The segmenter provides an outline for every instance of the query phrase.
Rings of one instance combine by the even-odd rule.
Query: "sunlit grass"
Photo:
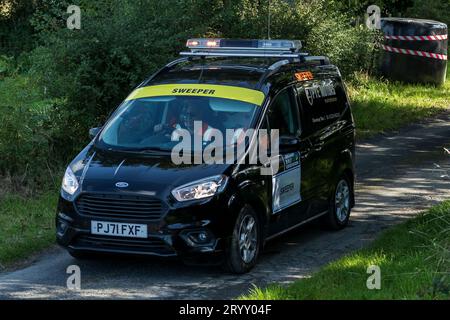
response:
[[[43,194],[32,199],[22,197],[15,195],[2,196],[0,200],[0,270],[15,261],[22,258],[26,258],[29,254],[47,247],[55,241],[55,232],[54,221],[57,197],[58,192],[52,191]]]
[[[358,138],[363,138],[371,136],[375,134],[395,130],[403,126],[434,115],[443,110],[450,107],[450,78],[448,75],[446,83],[442,86],[438,87],[431,85],[410,85],[397,82],[391,82],[387,80],[379,80],[371,78],[363,74],[359,74],[348,84],[357,130],[357,134]]]
[[[300,280],[285,288],[276,284],[267,288],[255,288],[247,295],[241,297],[241,299],[294,299],[298,300],[315,299],[450,299],[450,202],[446,202],[417,217],[385,232],[370,246],[331,263],[326,266],[310,278]],[[366,269],[372,265],[378,265],[381,269],[381,290],[367,290],[366,282],[369,276]]]

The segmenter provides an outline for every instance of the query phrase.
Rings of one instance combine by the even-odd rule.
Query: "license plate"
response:
[[[141,224],[117,223],[113,222],[97,221],[91,221],[91,233],[97,235],[115,236],[122,237],[143,238],[147,238],[147,225]]]

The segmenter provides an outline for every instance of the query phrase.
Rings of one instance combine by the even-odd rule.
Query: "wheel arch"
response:
[[[264,236],[268,225],[270,214],[270,209],[269,205],[270,203],[268,195],[265,189],[261,190],[261,186],[259,186],[252,182],[250,182],[243,185],[239,189],[233,196],[234,199],[229,207],[236,213],[234,219],[235,220],[239,213],[240,209],[246,205],[248,205],[254,210],[258,217],[260,221],[261,228]]]
[[[333,177],[336,182],[343,174],[349,179],[351,190],[351,206],[354,207],[355,203],[355,196],[354,192],[355,188],[355,166],[353,160],[353,153],[348,149],[346,149],[341,152],[339,156],[335,162],[333,171],[334,175]],[[334,192],[331,189],[330,192]]]

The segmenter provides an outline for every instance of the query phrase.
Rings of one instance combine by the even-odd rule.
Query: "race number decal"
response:
[[[282,156],[284,164],[282,171],[272,177],[272,212],[274,214],[280,211],[301,201],[300,187],[301,185],[301,176],[300,153],[298,152],[287,154]]]

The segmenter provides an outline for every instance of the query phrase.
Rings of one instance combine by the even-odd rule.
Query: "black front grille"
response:
[[[89,235],[82,235],[77,237],[74,243],[74,248],[91,249],[99,249],[115,251],[120,250],[129,252],[154,254],[165,255],[174,255],[177,253],[162,240],[157,238],[138,239],[122,238],[117,238]]]
[[[123,195],[107,194],[82,194],[76,201],[76,207],[80,214],[93,217],[116,218],[155,220],[160,219],[165,209],[164,203],[155,197]]]

